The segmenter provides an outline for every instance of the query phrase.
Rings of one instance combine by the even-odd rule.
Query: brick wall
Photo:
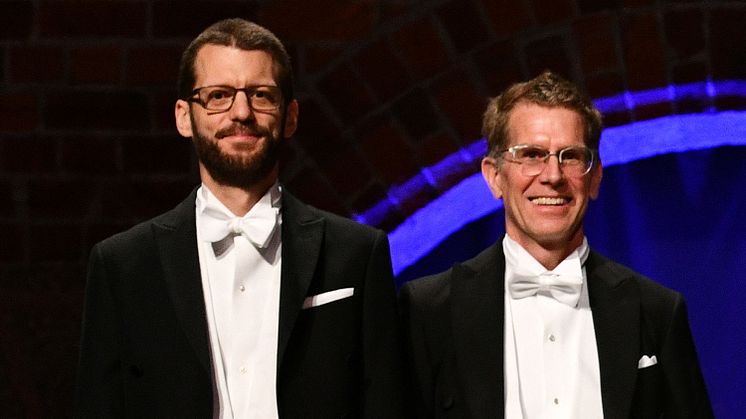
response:
[[[594,97],[694,81],[746,78],[746,4],[738,1],[569,0],[329,1],[319,4],[301,0],[259,1],[51,0],[0,1],[0,248],[0,417],[66,417],[70,412],[85,265],[92,243],[175,205],[197,182],[195,159],[189,143],[178,136],[173,126],[174,83],[179,54],[192,37],[210,23],[223,17],[242,16],[266,25],[286,42],[296,67],[301,112],[299,132],[285,150],[282,177],[291,190],[314,205],[347,215],[364,210],[386,196],[386,191],[479,137],[480,116],[487,97],[548,67],[584,85]],[[606,115],[607,124],[615,125],[677,113],[746,108],[743,99],[726,97],[709,104],[705,99],[681,100]],[[475,161],[466,161],[463,170],[404,198],[379,226],[389,229],[475,169]]]

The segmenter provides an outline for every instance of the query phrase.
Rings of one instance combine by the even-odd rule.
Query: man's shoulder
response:
[[[285,190],[283,191],[284,197],[284,205],[288,211],[284,211],[283,218],[283,223],[287,222],[312,223],[322,221],[327,229],[333,234],[340,234],[346,236],[374,239],[386,234],[383,231],[374,227],[363,224],[356,221],[313,206],[304,202]]]
[[[621,282],[628,281],[632,281],[639,290],[642,303],[654,305],[666,302],[672,302],[682,297],[681,294],[677,291],[664,285],[633,269],[623,264],[610,259],[594,251],[591,252],[594,265],[604,271],[604,275],[612,277]]]
[[[181,223],[188,222],[189,220],[194,221],[194,199],[189,200],[195,195],[191,194],[186,199],[173,208],[149,219],[142,221],[127,229],[106,238],[97,243],[95,247],[112,250],[120,250],[130,247],[138,248],[146,245],[153,234],[154,226],[173,229],[178,228]]]
[[[441,272],[425,276],[415,279],[409,281],[402,286],[402,291],[407,294],[411,294],[415,298],[425,300],[437,300],[447,297],[450,292],[451,284],[456,276],[473,276],[482,273],[500,269],[504,264],[504,257],[498,242],[485,249],[475,256],[463,262],[456,263],[450,268]]]

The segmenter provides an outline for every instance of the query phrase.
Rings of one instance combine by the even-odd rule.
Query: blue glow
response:
[[[731,145],[746,146],[746,112],[731,111],[718,113],[671,116],[605,129],[602,136],[600,152],[604,166],[613,166],[657,155]],[[481,172],[468,177],[433,201],[413,214],[389,234],[393,267],[395,276],[426,255],[445,239],[465,225],[502,208],[502,202],[494,199],[482,178]],[[482,156],[487,143],[482,139],[468,147],[471,156]]]

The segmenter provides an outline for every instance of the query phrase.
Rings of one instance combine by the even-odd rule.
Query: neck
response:
[[[200,166],[200,175],[201,179],[204,184],[220,202],[224,204],[233,214],[240,217],[245,215],[264,195],[275,182],[277,179],[277,167],[264,179],[251,185],[239,186],[228,185],[219,183],[213,179],[204,167]]]
[[[582,244],[584,235],[582,231],[577,234],[573,238],[554,242],[539,242],[528,240],[521,240],[508,232],[508,236],[520,245],[543,266],[548,270],[553,270]]]

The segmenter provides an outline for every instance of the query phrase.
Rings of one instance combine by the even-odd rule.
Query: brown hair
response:
[[[591,149],[598,149],[602,126],[602,118],[600,113],[588,96],[582,93],[576,85],[549,71],[544,71],[542,74],[526,82],[513,84],[498,96],[491,99],[483,115],[482,126],[482,134],[488,141],[488,156],[495,156],[496,152],[505,148],[509,142],[508,135],[508,124],[510,113],[518,103],[531,103],[547,107],[563,107],[574,111],[581,115],[585,126],[584,144]]]
[[[293,99],[293,85],[292,70],[289,56],[280,40],[270,31],[263,27],[252,22],[238,18],[232,18],[219,21],[210,26],[197,36],[184,51],[181,58],[179,69],[177,85],[178,94],[180,98],[188,98],[195,87],[195,74],[194,63],[199,50],[204,46],[209,44],[236,47],[243,50],[257,50],[266,52],[273,58],[275,77],[286,104]]]

